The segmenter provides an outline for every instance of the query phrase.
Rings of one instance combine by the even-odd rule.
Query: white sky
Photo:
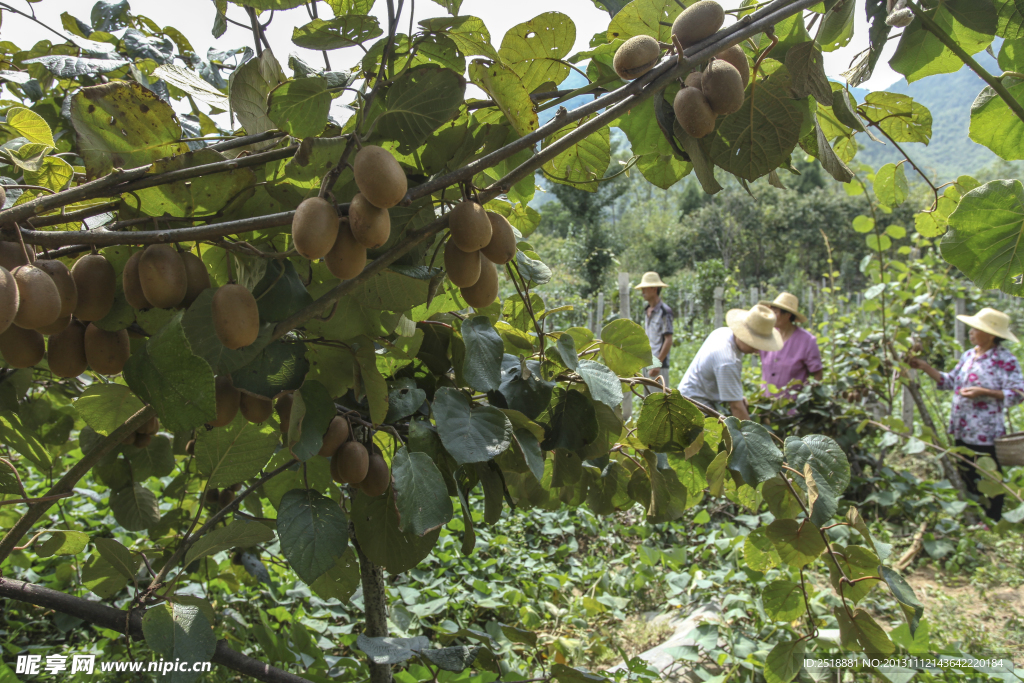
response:
[[[464,0],[459,14],[481,17],[490,32],[493,44],[498,47],[505,32],[514,25],[547,11],[557,10],[570,16],[576,25],[576,42],[573,52],[587,49],[592,34],[608,29],[609,17],[589,0],[512,0]],[[215,46],[221,49],[253,45],[251,32],[230,24],[225,34],[216,40],[210,32],[216,14],[213,0],[132,0],[130,6],[133,13],[147,16],[159,25],[176,27],[189,39],[195,49],[204,56],[208,47]],[[286,64],[289,52],[296,52],[312,65],[319,67],[323,64],[321,55],[293,45],[290,40],[292,29],[309,21],[306,9],[300,8],[276,13],[267,31],[267,37],[281,63]],[[0,39],[10,40],[25,48],[42,39],[56,40],[56,36],[30,20],[4,11]],[[852,56],[867,46],[867,27],[862,3],[857,3],[855,37],[845,49],[825,55],[826,71],[830,77],[841,81],[839,74],[846,69]],[[88,23],[92,0],[45,0],[33,4],[37,17],[62,32],[60,13],[67,11]],[[883,89],[902,77],[888,68],[887,61],[896,45],[890,43],[871,80],[860,87],[871,89]],[[330,51],[332,69],[352,67],[364,54],[359,47]],[[446,15],[442,7],[428,0],[419,0],[415,5],[415,20]],[[228,17],[247,24],[247,16],[241,7],[228,3]],[[385,0],[377,0],[373,12],[385,26],[382,16],[386,11]],[[17,9],[27,9],[30,5],[24,0],[9,0]],[[319,15],[326,18],[332,16],[331,10],[321,2]],[[738,0],[722,0],[726,7],[738,7]],[[401,32],[408,32],[408,16],[406,12]]]

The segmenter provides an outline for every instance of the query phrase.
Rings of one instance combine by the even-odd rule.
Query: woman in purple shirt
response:
[[[979,456],[986,455],[995,459],[995,439],[1005,434],[1004,409],[1024,402],[1024,377],[1014,354],[999,345],[1003,340],[1018,341],[1009,328],[1010,318],[1006,314],[991,308],[984,308],[974,316],[958,315],[957,318],[969,326],[969,338],[974,347],[964,352],[954,369],[948,373],[938,371],[921,358],[911,358],[908,364],[923,371],[936,381],[939,389],[954,391],[948,432],[955,437],[955,445],[970,448]],[[958,459],[956,463],[969,491],[978,496],[977,484],[980,478],[977,469]],[[991,520],[999,521],[1004,497],[999,495],[989,501],[986,513]]]
[[[783,348],[778,351],[761,351],[760,356],[764,395],[773,398],[784,395],[793,396],[809,375],[820,381],[823,367],[820,353],[815,336],[793,323],[807,323],[807,318],[798,311],[798,298],[784,291],[772,302],[760,302],[772,308],[777,318],[775,327],[779,330],[784,342]],[[794,386],[787,388],[791,381]]]

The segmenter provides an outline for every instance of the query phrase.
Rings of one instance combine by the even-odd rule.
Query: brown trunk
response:
[[[386,588],[383,575],[383,569],[372,562],[365,556],[355,539],[354,528],[350,523],[350,537],[356,550],[359,561],[365,616],[365,634],[369,637],[385,637],[389,635],[387,621]],[[392,674],[390,665],[373,663],[371,660],[368,664],[370,673],[370,683],[393,683]]]

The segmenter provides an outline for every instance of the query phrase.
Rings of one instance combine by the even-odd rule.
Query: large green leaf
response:
[[[556,389],[549,412],[545,433],[545,438],[541,447],[546,450],[559,449],[575,452],[594,441],[598,435],[598,422],[593,402],[580,392],[571,390]]]
[[[279,442],[276,424],[270,421],[258,425],[250,423],[239,413],[229,425],[209,430],[199,430],[196,435],[195,458],[200,474],[208,478],[210,487],[230,486],[255,476],[268,462]]]
[[[222,344],[217,336],[213,323],[212,308],[212,299],[216,290],[212,287],[204,290],[183,315],[181,322],[191,350],[195,354],[203,358],[217,374],[229,374],[247,365],[260,355],[269,342],[273,329],[273,325],[262,325],[258,339],[253,344],[236,350],[229,349]]]
[[[813,562],[825,549],[825,544],[817,527],[810,522],[806,520],[801,523],[791,519],[783,519],[772,522],[766,529],[767,536],[771,540],[777,551],[781,560],[792,567],[801,568]]]
[[[329,50],[355,46],[381,36],[383,32],[376,17],[357,14],[351,14],[327,20],[317,18],[306,24],[293,29],[292,42],[301,47],[313,50]]]
[[[610,368],[596,361],[586,359],[578,360],[576,371],[587,385],[592,397],[613,409],[621,403],[623,398],[622,384],[618,377]]]
[[[767,683],[788,683],[795,678],[803,667],[805,643],[802,639],[794,641],[782,641],[776,644],[769,653],[765,661],[764,676]]]
[[[142,531],[155,525],[160,519],[158,504],[154,493],[140,484],[136,483],[111,494],[109,502],[110,509],[116,521],[128,531]]]
[[[956,209],[949,217],[950,230],[943,238],[940,245],[943,258],[960,270],[981,289],[997,288],[1019,296],[1024,290],[1024,284],[1020,283],[1019,277],[1024,271],[1024,251],[1019,246],[1024,230],[1024,187],[1019,180],[994,180],[963,195]]]
[[[778,475],[783,461],[783,454],[773,442],[771,433],[762,425],[749,421],[741,421],[731,416],[724,420],[732,439],[732,450],[728,462],[728,469],[738,472],[745,483],[752,487],[756,487],[760,484]]]
[[[656,523],[671,521],[681,518],[685,513],[689,496],[686,487],[679,481],[677,473],[671,468],[658,469],[657,465],[658,457],[650,451],[645,451],[643,455],[643,465],[649,479],[651,495],[647,510],[647,518],[649,522]]]
[[[789,465],[801,472],[807,472],[805,468],[810,467],[817,490],[817,498],[811,511],[811,519],[817,526],[824,526],[837,510],[837,500],[845,490],[850,480],[850,466],[845,454],[835,441],[822,435],[809,435],[801,438],[788,436],[785,443],[785,458]],[[796,477],[806,492],[807,486],[803,478]]]
[[[444,386],[436,392],[432,408],[439,435],[445,448],[459,464],[465,464],[490,460],[505,451],[511,443],[512,427],[505,415],[499,409],[487,406],[472,408],[470,400],[464,393]]]
[[[939,0],[935,9],[926,10],[932,21],[958,44],[967,54],[974,54],[983,50],[990,44],[997,27],[997,16],[991,0]],[[906,76],[908,82],[913,82],[930,75],[956,72],[962,68],[963,62],[930,31],[926,30],[920,19],[915,19],[905,30],[889,65],[897,72]]]
[[[502,379],[501,366],[504,344],[486,315],[477,315],[463,323],[461,330],[466,349],[465,358],[463,362],[463,377],[470,387],[478,391],[485,392],[497,390],[501,384]]]
[[[770,568],[781,566],[782,561],[773,543],[768,537],[765,528],[761,527],[751,532],[744,542],[744,558],[750,568],[756,571],[765,572]]]
[[[15,130],[18,136],[26,138],[30,142],[39,143],[49,147],[55,147],[53,135],[49,125],[44,118],[32,110],[21,107],[12,107],[7,112],[6,126]]]
[[[247,188],[252,187],[256,181],[252,169],[242,168],[143,189],[125,198],[127,204],[149,215],[162,216],[188,217],[194,215],[205,216],[216,213]],[[153,173],[171,172],[226,160],[223,154],[207,148],[156,161],[153,165]],[[136,196],[142,205],[137,206]]]
[[[55,555],[75,555],[81,553],[89,542],[88,534],[78,531],[54,529],[42,530],[50,533],[50,538],[34,547],[39,557],[45,558]]]
[[[154,407],[165,426],[172,432],[185,432],[216,418],[215,382],[212,370],[206,361],[192,352],[181,323],[182,313],[178,312],[170,322],[148,340],[144,348],[135,352],[124,367],[124,378],[136,394]]]
[[[868,120],[875,123],[888,135],[898,143],[909,142],[921,142],[928,145],[932,134],[932,117],[930,111],[923,105],[914,101],[912,97],[903,94],[880,91],[874,91],[865,96],[864,102],[858,107],[858,111]]]
[[[282,553],[296,573],[306,583],[311,586],[319,577],[332,568],[348,547],[348,519],[338,503],[313,490],[295,489],[283,495],[278,509],[277,524]]]
[[[120,384],[111,383],[109,384],[91,384],[74,402],[74,406],[83,420],[99,434],[106,436],[122,425],[131,416],[143,408],[143,404],[128,387]]]
[[[233,72],[229,84],[229,101],[232,112],[242,124],[247,134],[257,134],[276,128],[267,114],[267,99],[271,90],[286,79],[282,69],[271,50],[266,49],[260,57],[248,61]]]
[[[439,528],[420,536],[410,531],[404,532],[400,529],[400,519],[393,492],[389,490],[388,494],[371,498],[361,492],[356,494],[352,501],[352,518],[359,547],[371,562],[384,568],[392,575],[412,569],[429,554],[436,543],[440,532]]]
[[[649,448],[658,452],[676,451],[681,452],[688,448],[703,431],[704,422],[702,413],[689,401],[673,390],[670,394],[660,393],[653,393],[644,399],[637,425],[637,437]]]
[[[435,130],[455,116],[463,102],[466,84],[458,73],[435,65],[429,64],[410,69],[388,88],[385,100],[385,112],[378,121],[377,133],[385,138],[398,141],[402,152],[411,151],[423,143]]]
[[[787,51],[785,59],[785,66],[791,77],[793,94],[799,97],[813,96],[822,106],[832,106],[833,94],[829,81],[825,72],[823,55],[813,40],[793,46]]]
[[[849,545],[845,547],[835,544],[833,548],[840,566],[832,562],[828,563],[831,583],[837,595],[841,595],[850,601],[856,603],[864,598],[878,581],[868,579],[860,581],[855,584],[844,583],[840,586],[841,579],[844,575],[851,580],[855,580],[877,575],[879,560],[877,555],[866,547],[855,545]]]
[[[459,51],[465,55],[479,55],[500,62],[498,54],[492,46],[489,32],[481,19],[471,16],[455,16],[451,17],[438,17],[424,20],[418,23],[427,31],[446,34],[455,43]]]
[[[558,12],[546,12],[513,27],[505,33],[498,54],[502,62],[512,68],[519,76],[528,93],[545,83],[560,84],[568,75],[571,67],[562,61],[569,53],[576,39],[575,25],[569,16]]]
[[[309,587],[320,597],[326,600],[333,598],[346,602],[353,594],[360,583],[360,572],[357,559],[353,548],[349,547],[337,562]]]
[[[394,480],[394,493],[400,519],[400,531],[422,536],[439,528],[451,520],[454,510],[442,475],[429,455],[417,452],[410,452],[404,447],[397,451],[392,463],[392,473]]]
[[[539,125],[538,117],[528,89],[521,76],[511,67],[498,62],[487,64],[475,61],[469,65],[469,75],[473,82],[492,97],[513,128],[521,137],[537,129]]]
[[[170,672],[170,683],[191,683],[199,678],[199,671],[193,671],[193,665],[210,661],[216,649],[217,639],[207,618],[198,606],[169,602],[149,608],[142,620],[142,629],[148,646],[166,661],[185,664]]]
[[[796,582],[787,580],[776,580],[768,584],[763,590],[762,598],[766,614],[772,619],[779,621],[791,622],[801,616],[805,610],[805,603],[800,584]]]
[[[268,116],[279,129],[293,136],[302,138],[316,136],[322,132],[327,123],[331,100],[324,79],[317,77],[311,77],[288,81],[279,85],[269,93]]]
[[[317,454],[323,445],[323,438],[332,420],[337,414],[337,410],[329,392],[320,382],[310,380],[305,382],[299,390],[294,393],[287,437],[288,445],[292,453],[301,461],[306,461]]]
[[[771,76],[748,87],[748,94],[739,110],[723,118],[717,125],[712,141],[709,155],[716,165],[739,177],[752,181],[769,173],[788,161],[801,136],[806,110],[805,102],[793,100],[788,90],[789,74],[784,67],[779,67]]]
[[[879,564],[878,569],[879,574],[884,580],[898,602],[905,617],[911,636],[915,634],[924,610],[923,606],[917,597],[909,583],[893,569]]]
[[[844,647],[858,647],[865,652],[885,655],[894,652],[895,646],[886,632],[872,617],[868,612],[861,608],[857,608],[853,613],[852,618],[843,606],[835,607],[834,612],[838,622],[841,642]]]
[[[227,526],[214,529],[201,538],[188,550],[183,565],[188,566],[196,559],[234,548],[247,548],[262,543],[271,543],[274,538],[274,533],[270,528],[259,522],[236,520]]]
[[[278,340],[269,344],[248,364],[231,372],[232,381],[236,387],[267,398],[272,398],[278,395],[281,391],[297,389],[301,386],[309,369],[309,364],[305,357],[305,344],[299,342]]]
[[[674,154],[644,154],[638,160],[636,166],[644,177],[649,182],[662,189],[666,190],[686,176],[693,170],[693,165],[681,159]]]
[[[1003,159],[1010,160],[1024,159],[1024,122],[1009,107],[1005,101],[990,87],[985,87],[979,94],[973,103],[971,109],[969,135],[972,140],[987,147]],[[1024,101],[1024,80],[1008,75],[1001,80],[1015,100],[1019,102]]]
[[[280,322],[298,310],[312,303],[313,299],[291,261],[275,260],[269,261],[265,276],[253,287],[252,294],[257,300],[260,319],[265,322]],[[259,343],[259,339],[254,344]]]
[[[633,0],[615,13],[607,32],[607,42],[612,42],[618,39],[626,40],[637,35],[649,35],[664,43],[671,44],[671,27],[675,18],[682,10],[682,5],[671,0]]]
[[[881,205],[891,209],[895,208],[905,201],[909,193],[909,188],[903,164],[896,165],[890,163],[884,165],[876,172],[873,187],[877,200]]]
[[[26,427],[16,413],[9,411],[0,411],[0,443],[4,444],[30,461],[41,473],[48,473],[51,466],[51,460],[45,447],[39,441],[33,432]],[[95,397],[94,401],[88,404],[88,408],[91,418],[108,427],[110,432],[119,427],[121,423],[113,424],[115,417],[97,414],[104,404],[112,404],[118,408],[122,407],[113,396],[108,400]],[[83,413],[80,407],[79,414]]]
[[[559,153],[551,160],[544,164],[543,169],[547,178],[557,183],[566,184],[589,191],[596,191],[600,180],[604,177],[611,159],[610,142],[610,129],[606,126],[577,141]],[[557,131],[542,143],[544,148],[554,144],[589,121],[587,117]]]
[[[77,136],[77,149],[85,161],[89,177],[104,175],[116,167],[129,168],[144,166],[160,158],[188,152],[187,146],[181,142],[181,128],[172,107],[136,81],[117,81],[81,88],[71,99],[71,121]]]
[[[148,478],[168,476],[174,470],[175,462],[170,438],[156,434],[145,448],[138,448],[133,445],[126,445],[122,447],[122,451],[131,468],[133,480],[141,482]]]
[[[621,377],[628,377],[653,364],[653,356],[648,338],[642,327],[630,319],[620,318],[609,323],[601,330],[601,355],[607,366]]]

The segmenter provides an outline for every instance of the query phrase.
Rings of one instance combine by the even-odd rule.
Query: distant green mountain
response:
[[[971,105],[986,84],[973,72],[964,66],[959,72],[932,76],[909,84],[903,79],[889,87],[889,91],[909,95],[929,109],[932,115],[932,138],[930,144],[915,143],[901,144],[907,153],[930,178],[944,183],[962,174],[973,174],[998,159],[989,149],[969,139],[969,121]],[[863,148],[858,152],[856,160],[876,168],[886,163],[899,161],[902,157],[891,145],[878,143],[861,133],[857,138]],[[995,60],[984,51],[975,56],[983,67],[996,74],[1001,72]],[[850,90],[860,103],[869,91],[856,88]]]

